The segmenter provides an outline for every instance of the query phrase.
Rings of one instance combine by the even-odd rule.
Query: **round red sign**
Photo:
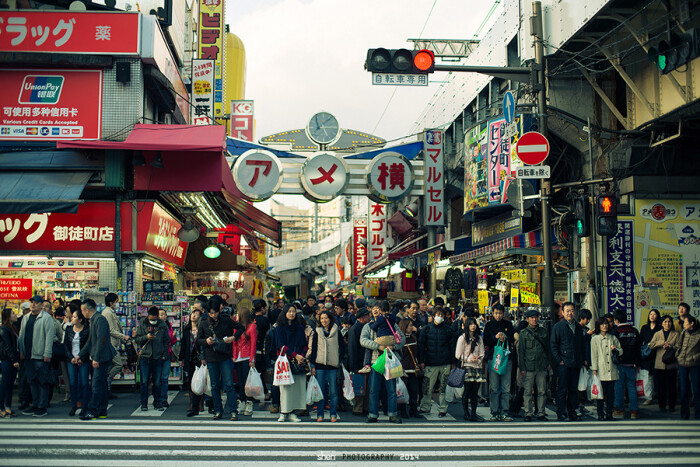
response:
[[[542,163],[548,156],[550,148],[547,138],[543,135],[537,132],[527,132],[520,137],[516,146],[516,152],[519,158],[524,164],[531,165],[536,165]]]

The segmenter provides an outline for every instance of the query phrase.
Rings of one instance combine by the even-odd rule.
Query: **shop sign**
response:
[[[233,100],[231,103],[230,117],[231,121],[231,130],[230,135],[231,137],[247,141],[253,141],[254,137],[253,129],[254,107],[254,102],[251,100]]]
[[[215,61],[206,59],[192,59],[192,91],[191,122],[195,125],[210,125],[214,123],[214,79]]]
[[[644,219],[652,220],[657,223],[661,223],[667,221],[676,219],[678,216],[678,211],[677,207],[663,202],[657,202],[652,204],[645,204],[640,207],[639,212],[640,216]]]
[[[536,294],[536,284],[532,283],[522,282],[519,288],[520,301],[524,304],[535,305],[541,305],[540,297]]]
[[[628,323],[634,323],[634,286],[636,282],[634,267],[633,240],[633,220],[618,220],[618,229],[616,235],[606,238],[606,266],[607,304],[606,309],[610,312],[620,308],[626,312]]]
[[[0,52],[31,52],[103,55],[132,55],[136,56],[140,54],[140,13],[101,13],[70,11],[42,11],[28,11],[0,12]]]
[[[519,288],[515,286],[511,286],[510,297],[510,307],[518,307],[519,305]]]
[[[177,235],[178,230],[183,226],[157,204],[153,203],[150,215],[150,222],[146,238],[144,250],[157,258],[173,263],[181,267],[184,265],[188,244],[180,240]],[[142,215],[138,222],[147,220]]]
[[[368,219],[369,223],[368,242],[368,259],[367,264],[371,264],[379,260],[387,250],[386,239],[387,241],[387,218],[386,205],[374,202],[369,202],[369,214]]]
[[[263,271],[267,271],[267,265],[266,261],[267,257],[266,252],[266,243],[258,238],[257,240],[258,246],[258,250],[251,249],[251,262],[255,264],[258,268]]]
[[[365,174],[367,185],[370,192],[369,198],[382,204],[386,204],[403,199],[410,191],[413,185],[413,169],[410,162],[403,155],[391,151],[387,151],[374,158],[367,167]]]
[[[300,176],[301,183],[306,193],[306,197],[314,201],[325,202],[330,201],[342,194],[349,182],[349,171],[345,163],[342,158],[332,153],[319,153],[307,159],[301,167]]]
[[[214,114],[217,118],[222,116],[223,88],[222,80],[224,21],[224,0],[199,0],[199,17],[198,46],[197,57],[201,59],[210,59],[215,61],[214,105],[215,112]]]
[[[446,217],[444,211],[445,201],[444,178],[444,154],[443,139],[444,133],[439,130],[427,130],[424,135],[425,169],[425,180],[424,225],[431,226],[444,226],[446,222]]]
[[[367,220],[362,218],[358,219],[354,219],[353,232],[353,277],[357,277],[362,269],[364,269],[367,265],[367,248],[361,243],[367,241]]]
[[[5,69],[0,74],[0,106],[3,110],[0,128],[0,140],[49,140],[72,139],[101,139],[101,104],[103,83],[101,70]]]
[[[483,221],[472,224],[472,246],[478,246],[504,239],[522,233],[522,219],[519,217],[514,217],[507,213]]]
[[[97,280],[97,271],[99,268],[99,261],[73,260],[69,259],[53,260],[44,259],[18,260],[9,261],[0,259],[0,270],[47,270],[51,271],[47,280],[52,280],[56,275],[56,271],[68,270],[95,270],[94,279],[91,279],[92,275],[87,271],[85,275],[85,280],[93,280]]]
[[[509,282],[524,282],[527,280],[526,273],[524,269],[516,269],[512,270],[501,271],[501,278],[503,278]]]
[[[0,299],[9,300],[29,300],[33,295],[33,280],[31,279],[0,278]]]
[[[488,312],[489,300],[489,294],[487,290],[478,290],[478,312],[481,314],[485,314]]]
[[[249,201],[263,201],[274,195],[282,184],[282,175],[283,171],[281,162],[273,153],[263,150],[251,150],[246,152],[237,158],[232,169],[233,178],[239,190]]]

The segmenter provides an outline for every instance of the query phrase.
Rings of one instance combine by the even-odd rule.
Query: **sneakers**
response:
[[[389,417],[389,422],[391,423],[398,424],[402,424],[400,417],[396,416],[393,416]]]
[[[81,420],[85,420],[85,421],[89,420],[93,420],[96,419],[97,416],[96,415],[91,413],[88,411],[80,417]]]
[[[644,406],[648,406],[652,404],[652,400],[651,399],[647,399],[640,405]]]
[[[378,422],[378,418],[374,417],[368,417],[365,422],[366,423],[376,423]]]
[[[637,411],[631,411],[631,419],[639,419],[639,412]]]
[[[141,411],[148,411],[148,407],[146,406],[141,406]]]
[[[274,414],[275,413],[279,413],[280,409],[279,410],[279,406],[275,405],[271,405],[269,409],[269,412]]]
[[[323,417],[318,417],[317,420],[318,423],[320,423],[324,421]]]
[[[616,417],[623,417],[625,416],[625,412],[626,411],[622,410],[615,409],[613,412],[613,416]]]
[[[236,412],[235,411],[231,413],[230,421],[238,421],[238,416]]]
[[[214,420],[221,420],[223,416],[222,413],[217,413],[211,418]]]
[[[246,416],[251,416],[253,413],[253,402],[251,401],[246,401],[245,405],[245,409],[243,414]]]
[[[301,419],[297,417],[294,413],[290,413],[288,416],[289,420],[292,422],[297,423],[301,422]]]
[[[162,412],[166,410],[164,406],[160,406],[156,408],[156,410]]]
[[[501,419],[500,415],[494,413],[490,419],[491,422],[496,422],[501,421]]]
[[[501,415],[500,417],[500,421],[505,422],[511,422],[513,421],[512,418],[507,415]]]
[[[532,420],[532,416],[528,415],[527,414],[524,418],[524,421],[527,422],[531,422]]]
[[[445,412],[440,412],[439,414],[438,412],[438,417],[443,418],[448,414]]]
[[[31,406],[27,407],[22,410],[22,414],[25,415],[30,416],[34,414],[35,410],[38,410],[34,407]]]
[[[277,421],[280,422],[285,422],[286,420],[286,414],[280,414],[280,415]]]
[[[537,416],[537,420],[542,421],[548,421],[548,419],[546,415],[542,414],[542,415]]]
[[[331,420],[330,418],[331,423],[335,423],[339,420],[337,419],[339,418],[331,416]]]
[[[70,415],[71,417],[75,415],[77,411],[77,407],[76,409],[75,407],[71,409],[69,413],[69,417]]]
[[[107,417],[107,411],[104,411],[97,414],[97,418],[104,419],[108,418]]]
[[[32,415],[34,416],[32,417],[43,417],[47,415],[47,409],[39,408],[37,408]]]
[[[369,373],[371,371],[371,367],[370,366],[366,366],[364,367],[358,371],[358,373],[365,374]]]

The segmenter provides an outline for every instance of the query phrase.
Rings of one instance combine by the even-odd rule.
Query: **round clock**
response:
[[[318,112],[310,120],[307,126],[307,134],[313,141],[319,144],[326,144],[330,143],[336,139],[340,132],[338,121],[333,115],[327,112]]]

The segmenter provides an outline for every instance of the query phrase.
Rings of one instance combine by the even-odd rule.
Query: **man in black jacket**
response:
[[[370,313],[367,308],[363,307],[358,309],[355,316],[357,320],[348,332],[348,371],[355,374],[358,374],[364,377],[364,391],[361,395],[357,394],[361,389],[356,387],[356,395],[353,401],[353,413],[356,415],[366,415],[369,410],[369,394],[366,374],[358,373],[364,366],[365,348],[360,345],[360,336],[363,328],[370,320]]]
[[[508,351],[512,351],[514,344],[514,328],[511,322],[505,319],[505,309],[502,304],[498,303],[492,307],[492,319],[484,325],[483,339],[486,350],[485,359],[488,370],[490,401],[491,421],[513,421],[506,413],[509,406],[511,385],[512,363],[510,357],[506,366],[506,371],[501,375],[491,369],[491,362],[497,344],[505,345]]]
[[[236,411],[237,403],[237,395],[233,382],[233,372],[231,363],[232,355],[232,342],[244,332],[243,326],[228,317],[221,314],[222,303],[211,298],[207,303],[207,316],[201,317],[197,338],[197,345],[204,349],[204,358],[201,363],[207,365],[210,378],[214,413],[214,420],[222,419],[224,411],[222,405],[221,392],[222,388],[227,393],[226,411],[231,413],[231,421],[238,420]]]
[[[616,327],[614,332],[617,336],[623,351],[619,357],[620,363],[618,366],[619,374],[619,378],[615,382],[615,398],[614,402],[615,410],[612,415],[624,417],[625,413],[625,389],[627,389],[630,410],[632,419],[636,419],[639,417],[638,406],[638,400],[636,388],[636,367],[640,365],[641,359],[641,346],[642,340],[639,332],[631,323],[627,322],[627,315],[625,311],[617,308],[613,313],[613,317]]]
[[[256,325],[257,334],[256,355],[255,363],[256,369],[260,374],[263,381],[263,387],[266,400],[269,400],[269,391],[265,380],[267,375],[268,361],[264,352],[265,346],[265,340],[270,328],[270,322],[265,314],[266,310],[265,307],[254,307],[255,314],[253,318]]]
[[[565,302],[562,308],[563,318],[552,327],[550,341],[552,357],[558,375],[557,398],[557,413],[559,421],[574,421],[581,419],[576,413],[578,380],[581,367],[585,364],[584,330],[580,324],[575,321],[575,305],[571,302]]]
[[[447,381],[451,368],[455,368],[455,341],[451,326],[444,323],[444,312],[442,308],[437,308],[432,322],[422,328],[419,335],[418,344],[419,349],[418,353],[420,368],[424,372],[423,387],[423,394],[420,407],[420,413],[430,413],[432,403],[432,390],[437,380],[440,380],[438,409],[440,418],[446,416],[448,407],[445,397]]]
[[[139,324],[134,339],[140,348],[139,364],[140,378],[140,399],[142,411],[148,411],[148,397],[149,379],[153,380],[153,406],[156,410],[164,411],[165,407],[161,405],[159,401],[163,400],[161,389],[162,371],[170,371],[164,367],[170,362],[167,358],[170,340],[167,324],[159,318],[159,312],[158,307],[153,306],[148,309],[147,315]]]

